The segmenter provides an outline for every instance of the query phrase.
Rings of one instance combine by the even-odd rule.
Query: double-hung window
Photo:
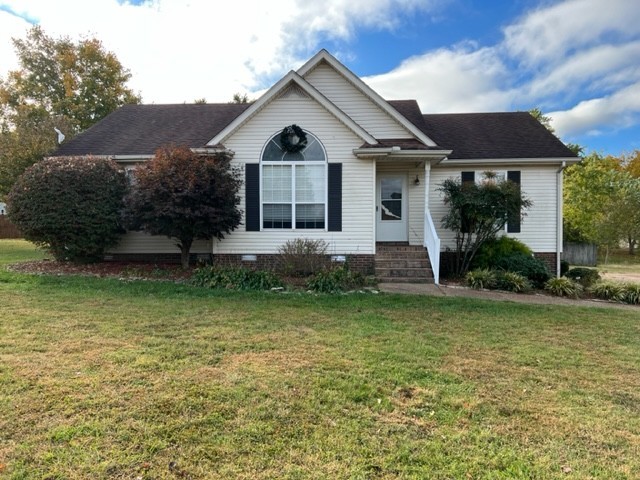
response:
[[[303,150],[293,153],[287,151],[282,147],[279,134],[275,135],[267,143],[261,156],[261,185],[262,229],[325,229],[327,212],[327,163],[324,148],[317,138],[306,131],[307,145]]]

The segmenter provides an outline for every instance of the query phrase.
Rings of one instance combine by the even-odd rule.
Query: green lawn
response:
[[[383,479],[640,478],[640,314],[621,310],[539,306],[450,298],[366,294],[339,296],[221,292],[157,282],[13,274],[0,270],[0,479],[183,479],[217,478],[226,479]],[[0,241],[0,263],[35,255],[27,243]]]

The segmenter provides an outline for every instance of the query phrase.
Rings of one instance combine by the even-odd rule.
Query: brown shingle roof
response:
[[[170,143],[196,148],[202,147],[239,115],[248,108],[249,104],[176,104],[172,105],[125,105],[67,143],[60,146],[53,156],[76,155],[151,155],[162,145]],[[554,157],[574,157],[573,153],[529,114],[525,112],[505,113],[439,114],[422,115],[416,100],[389,101],[390,105],[433,140],[439,148],[454,150],[448,158],[455,159],[541,158]],[[412,149],[430,149],[419,141],[408,139],[381,139],[381,146],[399,146]]]
[[[494,113],[445,114],[435,114],[423,115],[425,127],[423,131],[442,148],[454,150],[448,157],[449,159],[495,159],[518,158],[556,158],[575,157],[574,153],[527,112],[500,112]]]
[[[97,155],[141,155],[154,154],[159,147],[166,144],[186,145],[193,148],[202,147],[234,119],[248,108],[250,104],[173,104],[169,105],[126,105],[118,109],[90,128],[67,143],[63,143],[53,156],[82,155],[90,154]]]

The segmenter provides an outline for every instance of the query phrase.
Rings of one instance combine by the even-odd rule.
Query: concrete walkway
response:
[[[499,301],[509,301],[519,303],[545,305],[559,305],[602,308],[613,308],[640,312],[640,306],[616,303],[598,300],[572,299],[547,295],[539,293],[527,294],[490,290],[476,290],[461,286],[451,286],[428,284],[386,283],[379,283],[378,288],[381,292],[390,293],[425,295],[447,297],[457,297],[474,298]]]

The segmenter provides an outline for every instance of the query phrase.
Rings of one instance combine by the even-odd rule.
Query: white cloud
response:
[[[384,97],[390,99],[399,99],[416,98],[424,112],[459,112],[504,110],[510,106],[513,92],[499,88],[508,81],[508,71],[493,48],[474,49],[469,46],[461,46],[453,50],[443,49],[405,60],[400,66],[388,73],[368,77],[364,79],[370,86]]]
[[[574,50],[601,43],[606,38],[628,39],[637,36],[640,22],[640,8],[635,0],[569,0],[552,5],[540,8],[526,14],[517,22],[505,28],[505,46],[512,56],[529,65],[560,62]]]
[[[569,136],[581,133],[598,134],[605,130],[613,130],[637,124],[640,117],[640,82],[639,82],[618,91],[611,95],[582,101],[569,110],[551,112],[547,113],[552,119],[552,125],[560,136]]]
[[[388,29],[397,27],[399,15],[419,9],[428,9],[433,1],[415,0],[333,0],[322,2],[287,0],[235,0],[231,2],[214,2],[207,0],[155,0],[137,6],[112,0],[94,0],[90,2],[74,0],[8,0],[1,3],[20,15],[35,19],[50,36],[68,35],[77,39],[81,34],[98,37],[134,75],[129,85],[142,93],[144,101],[158,103],[192,101],[203,96],[209,101],[228,101],[234,92],[265,88],[266,84],[298,65],[317,49],[321,38],[351,39],[357,27]],[[0,29],[0,44],[6,45],[19,29],[21,37],[26,32],[24,20],[5,14],[7,19],[13,18],[13,28]],[[6,69],[4,60],[0,68]]]

